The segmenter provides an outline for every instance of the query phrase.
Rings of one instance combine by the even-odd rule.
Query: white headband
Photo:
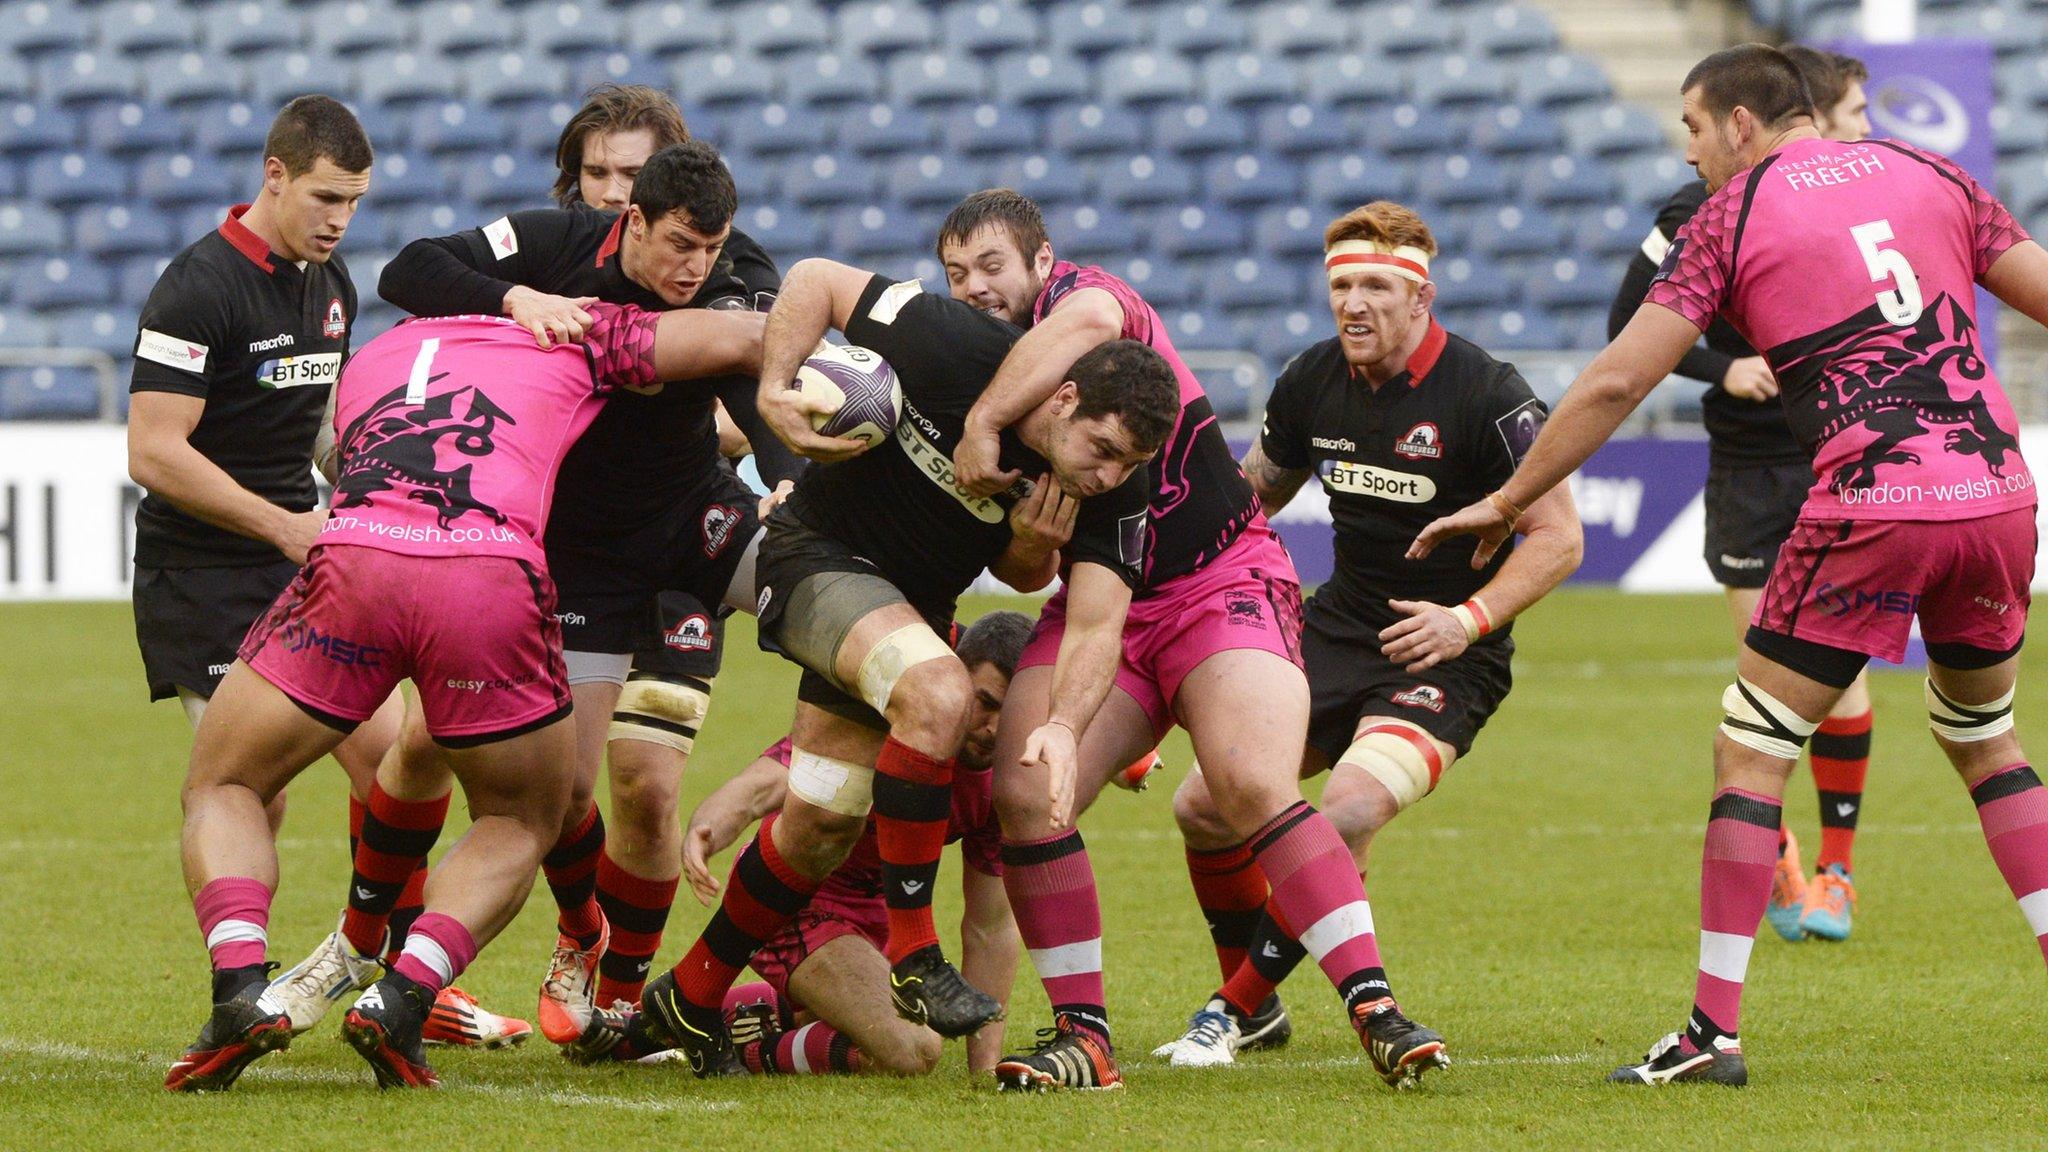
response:
[[[1378,268],[1418,283],[1428,282],[1430,255],[1420,248],[1412,246],[1389,246],[1366,240],[1344,240],[1332,245],[1326,252],[1326,268],[1331,279],[1367,267]]]

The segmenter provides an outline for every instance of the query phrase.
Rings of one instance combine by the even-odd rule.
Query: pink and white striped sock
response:
[[[220,877],[206,884],[193,898],[195,912],[215,971],[264,964],[267,950],[267,923],[272,894],[270,889],[255,879],[244,877]]]
[[[475,958],[477,947],[469,930],[452,917],[428,911],[416,920],[393,970],[423,986],[431,996],[455,981]]]
[[[1700,954],[1693,1015],[1685,1038],[1695,1049],[1704,1049],[1716,1035],[1736,1036],[1738,1029],[1742,988],[1756,932],[1766,909],[1777,859],[1782,807],[1780,800],[1730,787],[1715,794],[1704,839],[1701,875]]]
[[[1286,923],[1304,926],[1298,940],[1315,958],[1348,1007],[1391,995],[1377,945],[1369,902],[1351,852],[1330,821],[1305,801],[1298,801],[1271,819],[1251,840],[1252,850],[1272,889],[1271,903]]]
[[[1023,940],[1057,1017],[1064,1014],[1074,1025],[1096,1033],[1107,1043],[1109,1035],[1102,963],[1101,918],[1093,869],[1078,829],[1032,842],[1005,842],[1002,849],[1005,887]]]
[[[2015,764],[1981,781],[1971,791],[1990,852],[2026,918],[2044,954],[2048,959],[2048,792],[2028,764]]]

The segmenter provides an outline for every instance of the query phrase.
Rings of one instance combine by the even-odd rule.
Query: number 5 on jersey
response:
[[[1902,326],[1914,324],[1923,312],[1923,300],[1917,276],[1906,256],[1900,251],[1879,247],[1895,239],[1889,220],[1878,220],[1851,227],[1850,232],[1861,253],[1873,283],[1894,282],[1895,288],[1878,292],[1875,297],[1883,315],[1892,324]]]

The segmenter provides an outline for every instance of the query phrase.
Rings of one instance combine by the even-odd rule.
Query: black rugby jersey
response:
[[[413,241],[385,267],[378,285],[382,297],[415,315],[502,314],[504,296],[516,283],[543,292],[657,310],[669,308],[659,296],[629,278],[622,267],[623,214],[581,207],[522,211],[459,234]],[[720,468],[712,397],[701,388],[679,389],[656,386],[652,391],[624,393],[610,402],[570,453],[561,470],[548,529],[550,540],[600,540],[628,534],[670,515]],[[780,275],[767,253],[737,230],[689,307],[766,309],[780,288]],[[770,431],[756,431],[753,398],[757,381],[737,376],[713,386],[756,446],[782,447]],[[764,449],[764,478],[771,478]]]
[[[130,392],[161,391],[202,398],[205,406],[188,442],[244,488],[292,512],[311,510],[318,501],[311,456],[327,398],[347,354],[358,299],[341,256],[303,266],[277,257],[240,219],[248,204],[233,207],[220,227],[181,251],[162,272],[141,311]],[[152,493],[144,496],[136,511],[136,565],[163,568],[241,566],[274,562],[284,557],[271,543],[232,532],[189,515]]]
[[[930,610],[949,604],[1006,549],[1011,538],[1009,511],[1026,492],[1025,481],[988,499],[966,496],[953,482],[952,455],[964,430],[965,417],[1023,331],[943,293],[924,292],[918,280],[898,282],[879,275],[870,280],[846,328],[846,339],[879,355],[894,368],[906,401],[895,436],[850,460],[812,468],[799,480],[786,506],[807,528],[838,540],[873,562],[912,602]],[[1142,467],[1115,490],[1083,501],[1071,541],[1062,550],[1062,563],[1089,562],[1108,567],[1135,588],[1139,582],[1150,485]],[[1020,470],[1031,480],[1050,470],[1046,460],[1024,446],[1013,429],[1001,433],[1000,467]]]
[[[1313,470],[1324,484],[1335,529],[1335,571],[1319,597],[1376,628],[1401,618],[1386,604],[1391,598],[1424,601],[1450,606],[1464,602],[1490,579],[1513,548],[1510,541],[1481,572],[1470,567],[1476,540],[1470,537],[1444,542],[1424,561],[1406,560],[1406,550],[1425,525],[1483,498],[1508,480],[1547,419],[1547,410],[1513,368],[1431,321],[1428,334],[1403,371],[1375,390],[1351,370],[1335,337],[1307,348],[1281,372],[1268,403],[1260,444],[1265,457],[1280,468]]]
[[[1710,450],[1715,463],[1734,465],[1766,465],[1807,462],[1810,457],[1793,436],[1780,400],[1752,401],[1733,396],[1720,387],[1731,361],[1758,354],[1724,318],[1717,317],[1705,333],[1704,344],[1689,349],[1678,368],[1679,374],[1710,385],[1702,396],[1702,423],[1710,438]],[[1655,228],[1631,260],[1609,315],[1609,336],[1617,336],[1643,303],[1670,243],[1708,197],[1705,181],[1698,180],[1679,188],[1658,211]]]

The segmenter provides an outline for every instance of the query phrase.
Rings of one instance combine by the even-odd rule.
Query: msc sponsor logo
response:
[[[329,352],[266,360],[257,370],[256,381],[260,387],[279,389],[310,385],[332,385],[338,380],[342,359],[339,352]]]
[[[1858,612],[1865,611],[1913,616],[1917,611],[1920,594],[1899,590],[1869,590],[1846,588],[1827,582],[1815,590],[1812,597],[1815,605],[1832,617],[1839,618]]]
[[[1434,422],[1422,422],[1414,426],[1395,444],[1394,452],[1406,459],[1436,459],[1442,456],[1441,432]]]
[[[710,650],[713,645],[713,636],[709,617],[703,614],[692,614],[681,621],[674,627],[663,634],[664,646],[681,651],[701,652]]]
[[[1264,610],[1258,597],[1246,592],[1233,590],[1224,592],[1224,600],[1227,622],[1234,626],[1249,626],[1264,630],[1267,626]]]
[[[481,694],[485,691],[499,691],[516,689],[535,683],[538,679],[538,674],[530,672],[514,677],[505,677],[482,679],[470,679],[450,678],[445,681],[445,685],[448,689]]]
[[[1339,492],[1376,497],[1403,503],[1426,503],[1437,495],[1436,483],[1429,477],[1387,469],[1368,464],[1340,461],[1326,461],[1321,471],[1325,486]]]
[[[1445,694],[1436,686],[1424,684],[1396,694],[1391,697],[1392,702],[1398,705],[1425,709],[1434,713],[1441,713],[1445,705]]]
[[[301,621],[293,621],[280,628],[278,635],[287,652],[295,654],[310,651],[343,666],[373,668],[381,666],[381,658],[386,648],[363,644],[320,631],[317,627]]]

